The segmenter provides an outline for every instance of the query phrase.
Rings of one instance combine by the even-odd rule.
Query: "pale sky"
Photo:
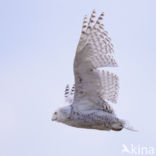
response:
[[[0,1],[0,63],[0,156],[7,156],[81,156],[102,156],[127,155],[121,152],[123,143],[129,147],[132,145],[141,147],[143,146],[155,148],[155,156],[156,154],[156,104],[155,100],[156,92],[156,69],[156,5],[156,1],[152,0],[96,0],[92,1],[88,0],[84,1],[60,0],[13,0]],[[118,103],[113,106],[119,118],[128,120],[130,124],[140,132],[132,132],[127,130],[123,130],[119,132],[82,129],[75,128],[51,121],[52,113],[58,108],[64,106],[64,91],[66,84],[72,85],[74,82],[73,70],[72,66],[76,48],[80,35],[83,16],[87,14],[89,16],[94,8],[99,15],[103,10],[105,14],[103,22],[111,38],[114,45],[115,54],[119,67],[117,71],[120,79],[120,89]]]

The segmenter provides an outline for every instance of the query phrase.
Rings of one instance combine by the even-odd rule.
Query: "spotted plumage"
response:
[[[96,13],[94,9],[88,22],[87,16],[84,17],[80,39],[78,44],[74,61],[74,71],[75,83],[71,89],[67,86],[65,90],[65,99],[70,105],[61,108],[56,111],[51,119],[65,124],[76,127],[81,128],[95,129],[104,130],[113,130],[118,131],[124,128],[132,130],[132,128],[128,126],[125,121],[118,118],[115,113],[110,103],[116,103],[118,95],[119,87],[119,79],[117,75],[109,71],[107,71],[105,67],[113,68],[118,66],[116,61],[114,55],[113,45],[107,31],[104,28],[102,22],[104,15],[102,12],[96,21]]]

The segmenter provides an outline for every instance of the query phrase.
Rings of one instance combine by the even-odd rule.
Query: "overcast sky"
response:
[[[0,1],[0,99],[0,156],[7,156],[81,156],[102,156],[127,155],[121,152],[123,143],[130,149],[131,144],[138,147],[146,146],[155,148],[155,155],[156,153],[156,104],[155,100],[156,94],[156,5],[156,1],[152,0],[85,0],[74,1],[70,0],[61,1],[59,0],[13,0]],[[115,54],[119,67],[117,71],[120,79],[120,90],[118,103],[113,106],[119,118],[128,120],[131,125],[140,132],[132,132],[127,130],[123,130],[119,132],[79,129],[71,127],[55,122],[51,122],[52,113],[59,107],[64,106],[64,89],[67,83],[71,85],[74,83],[72,66],[76,48],[80,35],[83,16],[87,13],[88,17],[94,8],[99,15],[103,10],[105,14],[103,22],[107,31],[108,31],[114,45]]]

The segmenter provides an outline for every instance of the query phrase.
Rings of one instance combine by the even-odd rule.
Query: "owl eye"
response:
[[[57,112],[54,112],[55,115],[57,115]]]

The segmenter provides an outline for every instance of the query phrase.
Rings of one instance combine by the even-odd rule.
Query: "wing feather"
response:
[[[100,92],[99,90],[101,97],[102,95],[102,98],[112,102],[112,103],[116,103],[117,102],[117,98],[119,89],[119,79],[116,74],[110,73],[108,70],[107,72],[103,70],[101,76],[101,87]]]
[[[95,23],[95,10],[93,10],[92,14],[89,21],[88,26],[87,25],[87,17],[85,16],[83,23],[82,31],[79,43],[77,49],[74,62],[75,87],[74,101],[73,105],[79,108],[77,109],[89,109],[93,108],[104,109],[108,111],[113,113],[112,109],[106,101],[110,101],[111,102],[116,103],[117,99],[118,91],[118,78],[115,74],[108,72],[104,70],[102,71],[98,70],[99,67],[117,67],[117,64],[115,60],[113,55],[114,51],[113,50],[113,46],[109,37],[107,31],[104,30],[104,26],[101,22],[103,18],[104,14],[103,12],[99,17]],[[86,101],[88,102],[83,102]]]
[[[68,102],[66,103],[72,104],[74,99],[75,85],[72,85],[74,86],[70,89],[69,85],[67,83],[67,85],[65,89],[65,95],[64,93],[65,98],[65,102]]]

